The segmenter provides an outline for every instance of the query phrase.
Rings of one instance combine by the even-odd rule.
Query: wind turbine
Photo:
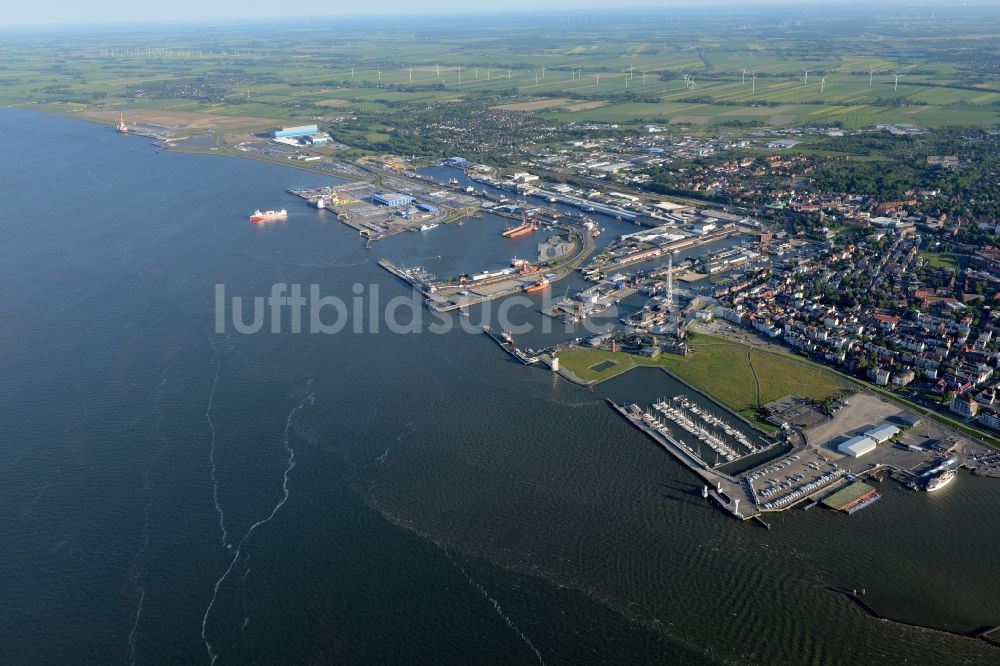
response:
[[[477,66],[475,69],[475,79],[478,80],[479,78],[479,69]]]
[[[545,68],[543,65],[541,68],[541,78],[544,79],[545,77]]]
[[[642,82],[644,86],[646,82],[646,74],[644,71],[642,74]]]
[[[462,68],[463,70],[462,66],[459,66],[458,69],[458,84],[461,84]]]
[[[690,75],[686,73],[682,75],[684,80],[685,88],[689,88],[690,86]]]
[[[808,75],[810,72],[810,70],[803,68],[804,76],[804,85],[807,85],[808,79]]]
[[[747,72],[747,68],[743,68],[742,71],[742,80],[741,84],[745,86],[745,80]]]
[[[752,73],[752,94],[755,94],[755,84],[756,78],[757,78],[755,73]]]
[[[595,87],[599,87],[599,82],[600,74],[598,73],[596,74],[595,75]]]
[[[381,81],[381,69],[377,70],[377,80],[380,84]]]
[[[898,90],[898,82],[901,77],[901,76],[895,73],[893,73],[894,79],[894,92]]]
[[[508,79],[512,78],[511,77],[511,68],[509,65],[508,70]]]
[[[827,77],[823,76],[822,78],[821,76],[821,94],[823,94],[825,87],[825,81]]]
[[[688,79],[688,84],[689,88],[694,89],[695,85],[695,81],[693,76],[689,76]]]
[[[875,70],[875,66],[870,66],[869,71],[870,74],[869,87],[872,87],[873,83],[873,75]]]
[[[440,67],[438,63],[436,66],[436,73],[437,79],[440,79]]]
[[[408,68],[409,78],[409,82],[412,83],[412,67],[410,67]]]
[[[634,74],[633,71],[634,65],[630,63],[629,74],[629,79],[633,79],[634,78]]]

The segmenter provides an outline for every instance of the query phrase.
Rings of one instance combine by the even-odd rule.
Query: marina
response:
[[[711,499],[722,509],[733,516],[742,520],[751,518],[759,513],[746,487],[734,478],[711,469],[707,463],[701,459],[692,447],[672,437],[668,430],[650,413],[633,404],[627,407],[617,404],[609,399],[608,404],[631,424],[649,437],[704,482],[702,493],[704,498]],[[739,509],[742,500],[744,510]]]
[[[759,463],[737,476],[723,471],[744,458],[750,458],[773,446],[776,442],[762,448],[744,433],[710,413],[685,395],[655,401],[647,411],[634,404],[625,407],[608,400],[615,410],[705,483],[704,495],[713,498],[726,513],[744,519],[765,513],[784,511],[805,504],[807,509],[819,503],[848,515],[876,504],[884,495],[876,487],[863,482],[863,478],[881,479],[886,473],[898,479],[901,487],[926,490],[932,493],[948,485],[956,477],[957,456],[942,457],[942,452],[955,450],[954,445],[923,448],[901,442],[883,445],[871,455],[873,462],[859,463],[856,458],[836,453],[836,442],[810,446],[808,430],[805,444],[794,445],[791,453]],[[877,400],[858,393],[851,401],[862,404],[859,413],[870,416]],[[974,448],[968,451],[967,465],[975,469],[981,452]],[[823,423],[810,430],[823,433],[833,423]],[[905,440],[914,437],[917,433],[902,433]]]

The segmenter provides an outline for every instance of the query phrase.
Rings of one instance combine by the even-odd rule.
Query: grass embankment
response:
[[[564,351],[558,354],[562,367],[586,382],[599,382],[618,375],[634,367],[660,367],[709,395],[746,418],[763,424],[760,406],[789,394],[816,400],[826,399],[845,389],[844,383],[809,366],[743,345],[704,334],[693,334],[689,341],[698,351],[686,357],[667,354],[655,359],[620,352],[580,349]],[[594,369],[605,361],[612,361],[614,366]]]

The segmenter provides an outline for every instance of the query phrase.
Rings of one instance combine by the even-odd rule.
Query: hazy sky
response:
[[[433,13],[445,11],[471,12],[478,11],[500,12],[534,10],[559,10],[614,9],[624,6],[637,8],[654,7],[666,13],[671,8],[719,5],[724,3],[730,6],[760,4],[750,0],[585,0],[380,0],[373,2],[334,0],[170,0],[166,2],[146,2],[135,0],[37,0],[22,2],[10,2],[0,14],[0,25],[27,25],[93,22],[141,22],[165,20],[197,21],[203,20],[267,18],[282,15],[293,17],[352,15],[382,13]],[[776,4],[783,0],[765,0],[765,4]],[[809,3],[823,0],[798,0]]]

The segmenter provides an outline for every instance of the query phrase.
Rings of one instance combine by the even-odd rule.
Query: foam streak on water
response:
[[[153,468],[163,449],[166,445],[166,440],[162,432],[162,425],[163,417],[161,403],[163,390],[167,382],[164,370],[154,401],[156,417],[155,427],[160,439],[160,444],[153,457],[143,473],[142,486],[142,492],[147,498],[143,506],[143,518],[142,545],[133,558],[130,567],[130,578],[132,586],[139,596],[131,629],[127,640],[129,648],[129,664],[134,666],[136,659],[136,652],[138,633],[146,592],[145,585],[140,583],[141,573],[139,568],[150,542],[149,526],[150,522],[150,511],[152,500],[149,496],[152,483],[150,477]]]
[[[282,437],[282,445],[288,455],[286,468],[283,473],[282,490],[282,496],[266,517],[252,524],[237,545],[233,557],[224,573],[215,583],[211,600],[203,616],[201,633],[211,664],[215,663],[219,655],[213,650],[212,644],[207,635],[207,624],[218,595],[219,590],[239,560],[244,545],[257,528],[272,520],[278,511],[287,501],[289,497],[289,480],[291,471],[296,465],[294,449],[290,445],[290,433],[293,416],[308,403],[313,405],[316,395],[310,394],[288,413]]]
[[[489,594],[487,590],[479,583],[472,578],[461,565],[452,558],[449,552],[445,550],[448,559],[453,562],[460,571],[471,586],[485,599],[492,605],[495,611],[509,628],[519,635],[522,641],[530,648],[537,658],[539,663],[545,666],[545,662],[540,652],[525,633],[519,629],[509,616],[505,613],[497,600]]]
[[[228,538],[228,533],[225,523],[225,515],[219,499],[219,486],[217,478],[217,467],[215,458],[216,446],[216,430],[211,415],[219,377],[220,367],[217,357],[217,351],[213,346],[213,362],[215,366],[215,373],[205,413],[211,436],[209,453],[210,471],[213,489],[213,498],[214,506],[219,518],[219,525],[221,533],[221,541],[224,548],[231,548]]]

